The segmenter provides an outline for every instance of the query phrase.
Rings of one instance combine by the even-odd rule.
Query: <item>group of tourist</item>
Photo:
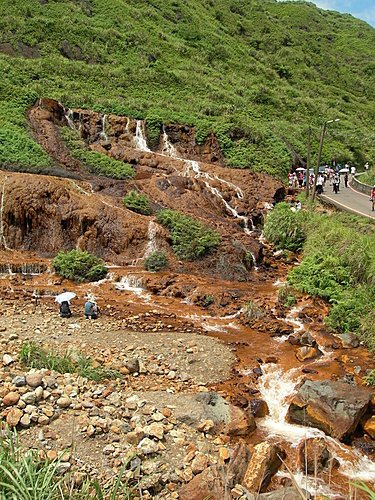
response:
[[[94,298],[88,298],[84,306],[84,314],[86,319],[97,319],[100,314],[100,310]],[[70,318],[72,315],[70,302],[66,300],[66,301],[61,302],[59,310],[60,313],[60,317],[65,318]]]
[[[345,187],[348,187],[349,179],[349,171],[352,177],[356,172],[356,167],[346,164],[343,169],[339,164],[335,168],[325,165],[324,170],[320,171],[316,180],[316,191],[318,195],[323,193],[327,183],[327,181],[332,188],[333,192],[337,194],[340,190],[341,178],[341,173],[343,176],[343,180]],[[295,189],[298,188],[302,189],[306,187],[308,181],[310,189],[313,187],[315,180],[315,174],[312,172],[307,173],[306,169],[299,168],[295,171],[288,174],[288,183],[290,187]]]

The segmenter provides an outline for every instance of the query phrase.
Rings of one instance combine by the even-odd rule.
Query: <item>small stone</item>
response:
[[[38,424],[41,425],[46,425],[48,424],[50,420],[49,419],[46,415],[42,415],[38,417]]]
[[[30,415],[26,414],[23,414],[22,418],[20,420],[20,425],[24,428],[29,428],[31,424],[31,420]]]
[[[26,383],[31,387],[35,388],[42,385],[42,382],[43,376],[41,373],[37,372],[32,372],[34,373],[28,373],[26,376]]]
[[[208,419],[198,424],[197,429],[198,431],[203,432],[208,432],[213,429],[215,425],[213,421],[210,419]]]
[[[191,464],[191,467],[192,471],[195,475],[198,474],[208,467],[208,457],[200,453],[196,455]]]
[[[133,358],[124,363],[124,365],[130,374],[131,373],[135,373],[139,372],[140,366],[139,367],[139,362],[137,358]]]
[[[14,407],[11,409],[7,415],[6,420],[6,421],[10,428],[16,427],[23,415],[23,411],[18,408]]]
[[[23,376],[17,375],[19,376],[15,376],[12,381],[12,384],[17,387],[22,387],[26,385],[26,380],[25,376]]]
[[[115,447],[111,444],[106,445],[103,449],[103,454],[108,455],[113,454],[114,450],[115,452]]]
[[[144,428],[144,433],[148,436],[155,437],[160,440],[163,439],[164,435],[164,426],[161,424],[156,422],[149,425]]]
[[[159,447],[157,443],[154,441],[146,437],[146,438],[142,439],[138,445],[137,448],[139,451],[145,455],[150,454],[156,453],[159,451]]]
[[[8,406],[12,406],[18,403],[20,396],[18,392],[14,392],[12,391],[5,395],[2,401],[3,405],[7,407]]]
[[[219,459],[221,462],[222,463],[226,462],[230,457],[230,453],[228,449],[229,448],[224,447],[220,447],[218,451],[219,457]]]
[[[53,461],[57,459],[57,451],[55,450],[47,450],[46,455],[46,456],[49,461]]]
[[[61,476],[65,474],[71,467],[71,464],[68,462],[62,462],[57,466],[56,471],[56,475]]]
[[[3,357],[3,364],[6,366],[10,365],[10,364],[14,363],[15,360],[8,354],[4,354]]]
[[[86,433],[89,437],[91,437],[95,435],[96,431],[94,426],[93,425],[89,425],[87,428]]]
[[[39,386],[37,386],[34,392],[36,397],[36,401],[40,401],[43,397],[44,392],[43,387]]]
[[[57,401],[57,405],[61,408],[68,408],[71,404],[72,402],[70,398],[66,396],[62,396],[64,397],[60,397]]]
[[[163,408],[161,412],[164,417],[169,418],[172,414],[172,413],[171,409],[167,408]]]
[[[13,333],[9,335],[8,340],[11,341],[17,340],[19,337],[19,335],[15,333]]]
[[[21,400],[25,402],[28,405],[32,405],[34,404],[36,400],[36,396],[34,392],[33,391],[31,392],[27,392],[21,396]]]
[[[172,370],[167,374],[167,378],[170,380],[172,380],[176,378],[176,372]]]

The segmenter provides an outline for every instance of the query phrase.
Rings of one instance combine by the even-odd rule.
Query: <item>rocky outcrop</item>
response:
[[[292,400],[287,415],[288,421],[300,424],[319,428],[327,434],[340,440],[354,432],[361,418],[366,411],[370,401],[371,396],[368,390],[342,382],[324,381],[317,381],[305,380],[299,387],[297,393]]]
[[[257,493],[265,491],[271,480],[274,475],[279,469],[285,456],[285,451],[278,446],[267,442],[262,442],[255,446],[252,456],[247,468],[243,481],[243,485],[251,492]]]

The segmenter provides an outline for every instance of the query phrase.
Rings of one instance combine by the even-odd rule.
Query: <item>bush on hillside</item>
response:
[[[153,251],[145,260],[145,269],[148,271],[155,272],[159,271],[163,269],[168,266],[168,261],[167,254],[163,251]]]
[[[157,217],[158,222],[165,226],[170,230],[173,250],[177,257],[184,260],[193,260],[204,256],[209,253],[219,245],[221,239],[219,234],[208,226],[197,220],[180,212],[167,209],[158,212]]]
[[[89,170],[98,175],[102,175],[110,178],[119,179],[128,179],[134,177],[134,171],[131,165],[107,156],[96,151],[93,151],[87,148],[84,142],[79,136],[77,131],[65,127],[61,129],[61,136],[69,149],[73,157],[79,160],[85,164]]]
[[[70,251],[60,251],[52,261],[52,269],[58,274],[66,278],[79,282],[86,281],[88,282],[93,281],[97,281],[104,278],[107,273],[107,269],[102,260],[88,252],[74,249]]]
[[[123,200],[125,207],[137,213],[145,215],[150,215],[151,211],[149,203],[149,200],[147,196],[138,192],[134,190],[130,190],[125,196]]]
[[[288,204],[284,202],[276,205],[276,207],[268,214],[264,228],[264,234],[268,241],[274,245],[278,249],[284,249],[294,251],[300,251],[306,238],[306,221],[308,216],[306,211],[293,212]]]

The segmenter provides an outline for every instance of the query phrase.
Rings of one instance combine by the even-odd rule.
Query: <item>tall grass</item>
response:
[[[40,369],[44,368],[56,371],[60,373],[76,373],[81,376],[96,381],[100,381],[106,379],[116,378],[122,376],[115,370],[109,369],[102,366],[94,366],[91,358],[81,353],[74,354],[69,352],[63,355],[60,355],[48,350],[42,348],[34,342],[27,342],[22,345],[20,352],[20,362],[31,368],[35,368]]]

